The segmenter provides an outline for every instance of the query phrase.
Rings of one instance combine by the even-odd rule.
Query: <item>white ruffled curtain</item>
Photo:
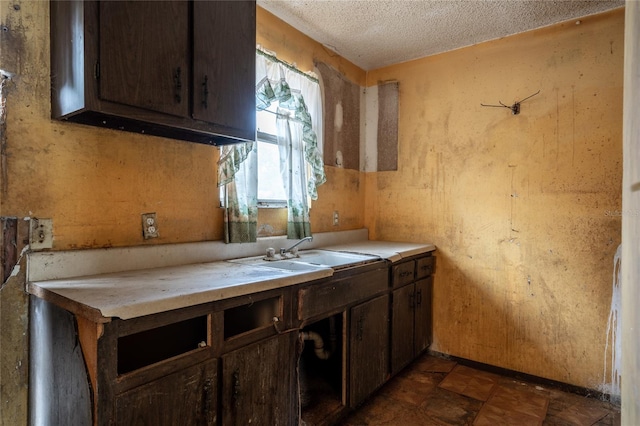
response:
[[[287,237],[293,239],[311,236],[308,199],[317,200],[317,187],[326,181],[322,159],[322,130],[322,108],[320,87],[317,79],[302,73],[293,67],[278,60],[270,54],[257,49],[256,66],[256,98],[258,111],[269,108],[275,102],[277,106],[277,137],[280,155],[280,172],[287,197],[288,216]],[[257,150],[255,142],[222,147],[218,170],[219,176],[218,185],[224,185],[225,227],[225,242],[247,242],[256,241],[257,231]]]
[[[257,200],[257,178],[258,174],[257,155],[257,144],[252,142],[222,146],[218,167],[218,186],[223,186],[222,202],[224,207],[224,221],[225,243],[255,242],[257,238],[257,217],[258,213]]]
[[[280,172],[287,199],[288,216],[287,229],[288,238],[300,238],[311,236],[309,209],[307,191],[307,166],[305,162],[301,124],[290,119],[288,115],[289,111],[277,108],[277,136],[280,158]]]

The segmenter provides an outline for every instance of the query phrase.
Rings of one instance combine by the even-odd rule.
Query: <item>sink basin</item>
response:
[[[273,268],[282,269],[293,271],[304,271],[315,270],[323,267],[323,265],[319,265],[302,262],[295,260],[266,261],[261,258],[259,263],[257,262],[253,264],[259,266],[264,266]]]
[[[329,268],[336,270],[367,263],[381,259],[377,256],[322,250],[306,250],[298,252],[298,257],[271,261],[265,260],[264,256],[236,259],[230,261],[247,265],[275,268],[292,271],[312,271]]]
[[[293,271],[315,271],[321,269],[325,269],[328,267],[308,263],[300,262],[296,259],[292,259],[269,261],[264,260],[264,256],[259,256],[257,257],[253,257],[230,260],[230,262],[253,266],[267,267],[284,270]]]
[[[379,257],[370,255],[340,252],[324,250],[306,250],[298,252],[299,257],[291,260],[294,262],[298,262],[303,263],[328,267],[335,269],[340,269],[367,263],[379,260]]]

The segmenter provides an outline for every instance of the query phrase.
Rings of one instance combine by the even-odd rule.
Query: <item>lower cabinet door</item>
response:
[[[298,414],[297,403],[297,392],[291,392],[295,385],[297,330],[273,337],[228,353],[222,356],[222,402],[221,413],[223,425],[246,425],[285,426],[297,423]]]
[[[350,368],[349,383],[350,407],[356,407],[361,403],[374,391],[385,382],[388,376],[389,344],[389,295],[384,295],[351,308],[350,337],[350,351],[349,362]]]
[[[414,357],[414,312],[416,301],[415,297],[414,284],[410,284],[393,291],[392,311],[391,360],[391,365],[392,375],[398,372],[412,361]]]
[[[423,351],[431,344],[432,338],[432,277],[427,278],[416,282],[415,287],[415,356]]]
[[[183,425],[216,425],[217,385],[217,360],[210,360],[171,374],[120,394],[115,398],[116,424],[125,426],[144,425],[164,426]]]

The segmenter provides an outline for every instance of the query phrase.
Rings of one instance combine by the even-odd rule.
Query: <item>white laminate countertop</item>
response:
[[[324,267],[302,270],[292,270],[241,263],[219,259],[182,265],[157,267],[91,274],[85,273],[81,276],[54,277],[77,263],[77,253],[53,253],[46,253],[41,262],[43,266],[51,265],[55,268],[51,278],[29,279],[28,289],[30,293],[56,304],[67,310],[97,322],[107,322],[113,317],[128,319],[289,286],[333,276],[333,269]],[[318,249],[373,255],[394,262],[408,257],[433,251],[437,248],[432,244],[374,241],[363,239],[336,239],[325,241]],[[115,260],[127,258],[131,249],[110,250]],[[163,248],[162,256],[169,258],[171,253],[184,251],[184,246],[177,246],[175,250],[170,247]],[[104,261],[106,254],[100,251],[94,261]]]
[[[244,265],[223,261],[206,263],[131,271],[29,283],[29,292],[57,304],[70,311],[87,317],[98,322],[106,321],[112,317],[127,319],[254,293],[288,286],[332,276],[333,269],[318,267],[311,271],[292,271],[274,268]]]

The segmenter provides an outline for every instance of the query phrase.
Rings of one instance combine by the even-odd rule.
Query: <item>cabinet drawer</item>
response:
[[[435,267],[435,257],[430,256],[416,260],[416,279],[420,279],[429,276],[433,274]]]
[[[393,271],[393,287],[399,287],[409,283],[414,280],[415,272],[415,261],[410,261],[401,263],[392,267]]]
[[[387,289],[388,287],[388,269],[380,269],[361,274],[356,276],[314,285],[300,290],[299,295],[299,299],[298,316],[300,320],[305,320],[319,315],[324,313],[328,314],[352,303],[363,300]]]

